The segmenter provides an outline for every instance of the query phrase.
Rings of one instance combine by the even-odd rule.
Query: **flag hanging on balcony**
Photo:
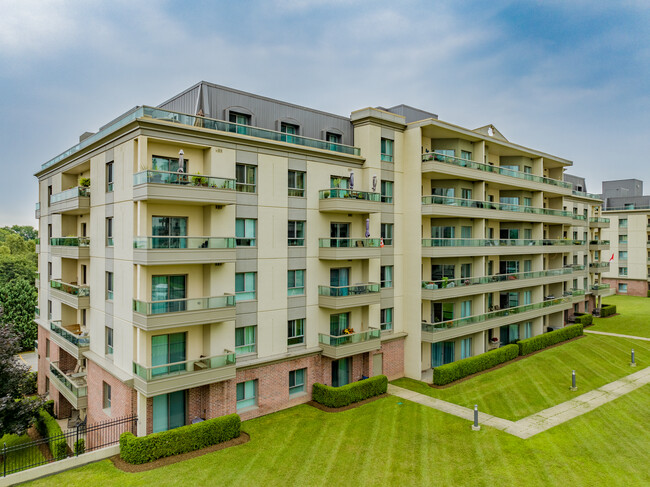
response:
[[[383,248],[384,247],[384,243],[383,238],[380,238],[380,248]]]
[[[612,262],[614,259],[614,253],[612,253],[612,255],[610,259],[609,258],[609,262]]]

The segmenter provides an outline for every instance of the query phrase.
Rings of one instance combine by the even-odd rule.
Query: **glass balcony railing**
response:
[[[375,202],[381,202],[381,197],[380,193],[375,193],[348,189],[334,188],[319,191],[319,199],[350,199],[363,200]]]
[[[379,293],[380,287],[378,283],[369,283],[367,284],[361,284],[345,286],[319,286],[319,296],[326,296],[335,297],[354,296],[365,295],[375,293]]]
[[[460,207],[476,208],[505,211],[534,214],[550,215],[554,216],[569,217],[573,216],[571,212],[567,211],[543,208],[539,208],[528,206],[485,201],[464,199],[460,198],[433,195],[422,197],[422,205],[437,204]]]
[[[84,334],[72,332],[61,325],[61,320],[55,321],[50,321],[50,330],[57,334],[63,338],[67,341],[78,347],[89,347],[90,337]],[[77,324],[76,327],[80,327]]]
[[[433,238],[429,239],[422,239],[422,247],[484,247],[523,246],[572,246],[585,244],[585,240],[557,239],[486,239],[464,238]]]
[[[598,194],[594,194],[575,190],[572,190],[572,194],[576,196],[584,197],[589,198],[601,200],[601,196]]]
[[[347,334],[339,336],[319,333],[319,343],[335,347],[352,344],[365,342],[373,340],[379,340],[381,337],[381,329],[370,329],[370,330]]]
[[[133,300],[133,310],[138,313],[146,315],[152,315],[177,312],[209,310],[235,306],[235,295],[229,294],[228,295],[209,297],[177,299],[156,301],[147,301]]]
[[[486,321],[491,319],[519,314],[530,311],[542,309],[570,302],[570,298],[565,297],[547,300],[542,302],[519,306],[490,312],[479,315],[434,323],[422,323],[422,332],[434,332],[441,331],[445,329],[455,328]]]
[[[359,247],[380,248],[380,238],[321,238],[319,241],[319,248],[350,248]]]
[[[625,206],[609,207],[603,209],[603,211],[618,211],[631,210],[646,209],[650,209],[650,205],[636,204],[626,204]]]
[[[595,284],[590,286],[590,290],[595,291],[605,290],[609,290],[610,288],[610,284]]]
[[[489,284],[501,282],[539,278],[565,275],[573,273],[573,267],[566,267],[542,271],[535,271],[494,275],[490,276],[475,277],[430,281],[422,281],[422,288],[430,290],[460,287],[479,284]]]
[[[574,271],[581,271],[585,270],[586,266],[584,265],[576,264],[572,264],[571,266]]]
[[[78,186],[80,187],[75,187],[59,193],[54,194],[50,196],[50,204],[54,204],[54,203],[67,200],[72,199],[79,197],[90,197],[90,188]]]
[[[582,289],[573,288],[563,292],[563,296],[568,297],[581,296],[585,295],[585,291],[586,290]]]
[[[154,170],[146,170],[134,174],[134,186],[150,183],[155,184],[162,184],[175,185],[187,187],[196,187],[225,190],[235,190],[236,181],[233,179],[229,179],[197,174],[197,175],[174,172]]]
[[[236,354],[232,352],[225,354],[217,355],[167,364],[154,366],[146,366],[133,362],[133,373],[145,381],[151,381],[207,370],[216,369],[236,364]]]
[[[35,206],[35,210],[40,210],[40,202],[36,202]]]
[[[55,377],[76,397],[85,397],[88,393],[85,373],[83,376],[75,377],[65,374],[58,366],[58,362],[50,362],[50,370]]]
[[[590,240],[589,243],[589,245],[603,245],[608,246],[610,245],[610,241],[608,240]]]
[[[610,263],[608,262],[594,262],[589,264],[589,268],[608,268],[610,265]]]
[[[35,316],[40,317],[40,311],[39,307],[35,306]]]
[[[610,223],[610,219],[608,218],[590,217],[589,220],[590,223]]]
[[[574,214],[573,213],[572,217],[575,221],[576,220],[586,221],[586,217],[584,215]]]
[[[50,285],[52,289],[56,289],[71,295],[79,297],[86,297],[90,295],[90,291],[89,286],[85,285],[77,285],[66,283],[60,280],[51,280]]]
[[[446,155],[436,152],[422,153],[422,162],[434,161],[447,163],[462,167],[466,167],[479,170],[503,175],[531,181],[549,184],[563,188],[571,188],[573,184],[563,181],[554,179],[500,167],[481,163],[453,156]]]
[[[163,249],[235,249],[235,238],[209,237],[199,237],[175,236],[171,237],[165,236],[157,236],[155,237],[135,237],[133,245],[134,249],[144,249],[148,250]]]
[[[90,238],[86,237],[61,237],[57,238],[50,238],[50,245],[53,246],[80,247],[88,247]]]

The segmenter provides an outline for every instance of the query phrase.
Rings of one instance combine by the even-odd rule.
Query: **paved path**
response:
[[[634,339],[646,341],[650,341],[650,338],[644,337],[635,336],[620,334],[590,330],[584,330],[584,334],[585,333],[610,336]]]
[[[28,365],[31,371],[38,371],[38,359],[37,352],[24,352],[18,355],[19,360]]]
[[[484,413],[479,412],[479,423],[488,426],[495,428],[523,439],[526,439],[595,409],[600,406],[626,394],[650,382],[650,366],[623,378],[581,395],[573,399],[544,410],[517,421],[511,421]],[[388,393],[419,404],[448,413],[473,422],[473,411],[474,410],[389,384]]]

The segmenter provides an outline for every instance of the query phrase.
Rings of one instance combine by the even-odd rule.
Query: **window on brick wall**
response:
[[[295,370],[289,372],[289,395],[292,396],[306,392],[305,391],[305,385],[307,372],[306,368]]]
[[[50,357],[50,341],[51,340],[47,339],[45,341],[45,357],[48,358]]]
[[[105,382],[103,382],[103,390],[102,405],[103,409],[108,410],[110,411],[111,405],[111,386]]]
[[[253,407],[257,405],[257,380],[252,380],[236,384],[236,390],[237,410],[241,410],[247,408]]]

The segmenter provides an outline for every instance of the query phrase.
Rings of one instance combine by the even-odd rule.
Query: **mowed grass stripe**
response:
[[[650,298],[633,296],[624,296],[611,296],[603,299],[603,303],[616,305],[619,315],[606,318],[594,318],[594,325],[588,329],[592,330],[623,334],[650,338]]]

